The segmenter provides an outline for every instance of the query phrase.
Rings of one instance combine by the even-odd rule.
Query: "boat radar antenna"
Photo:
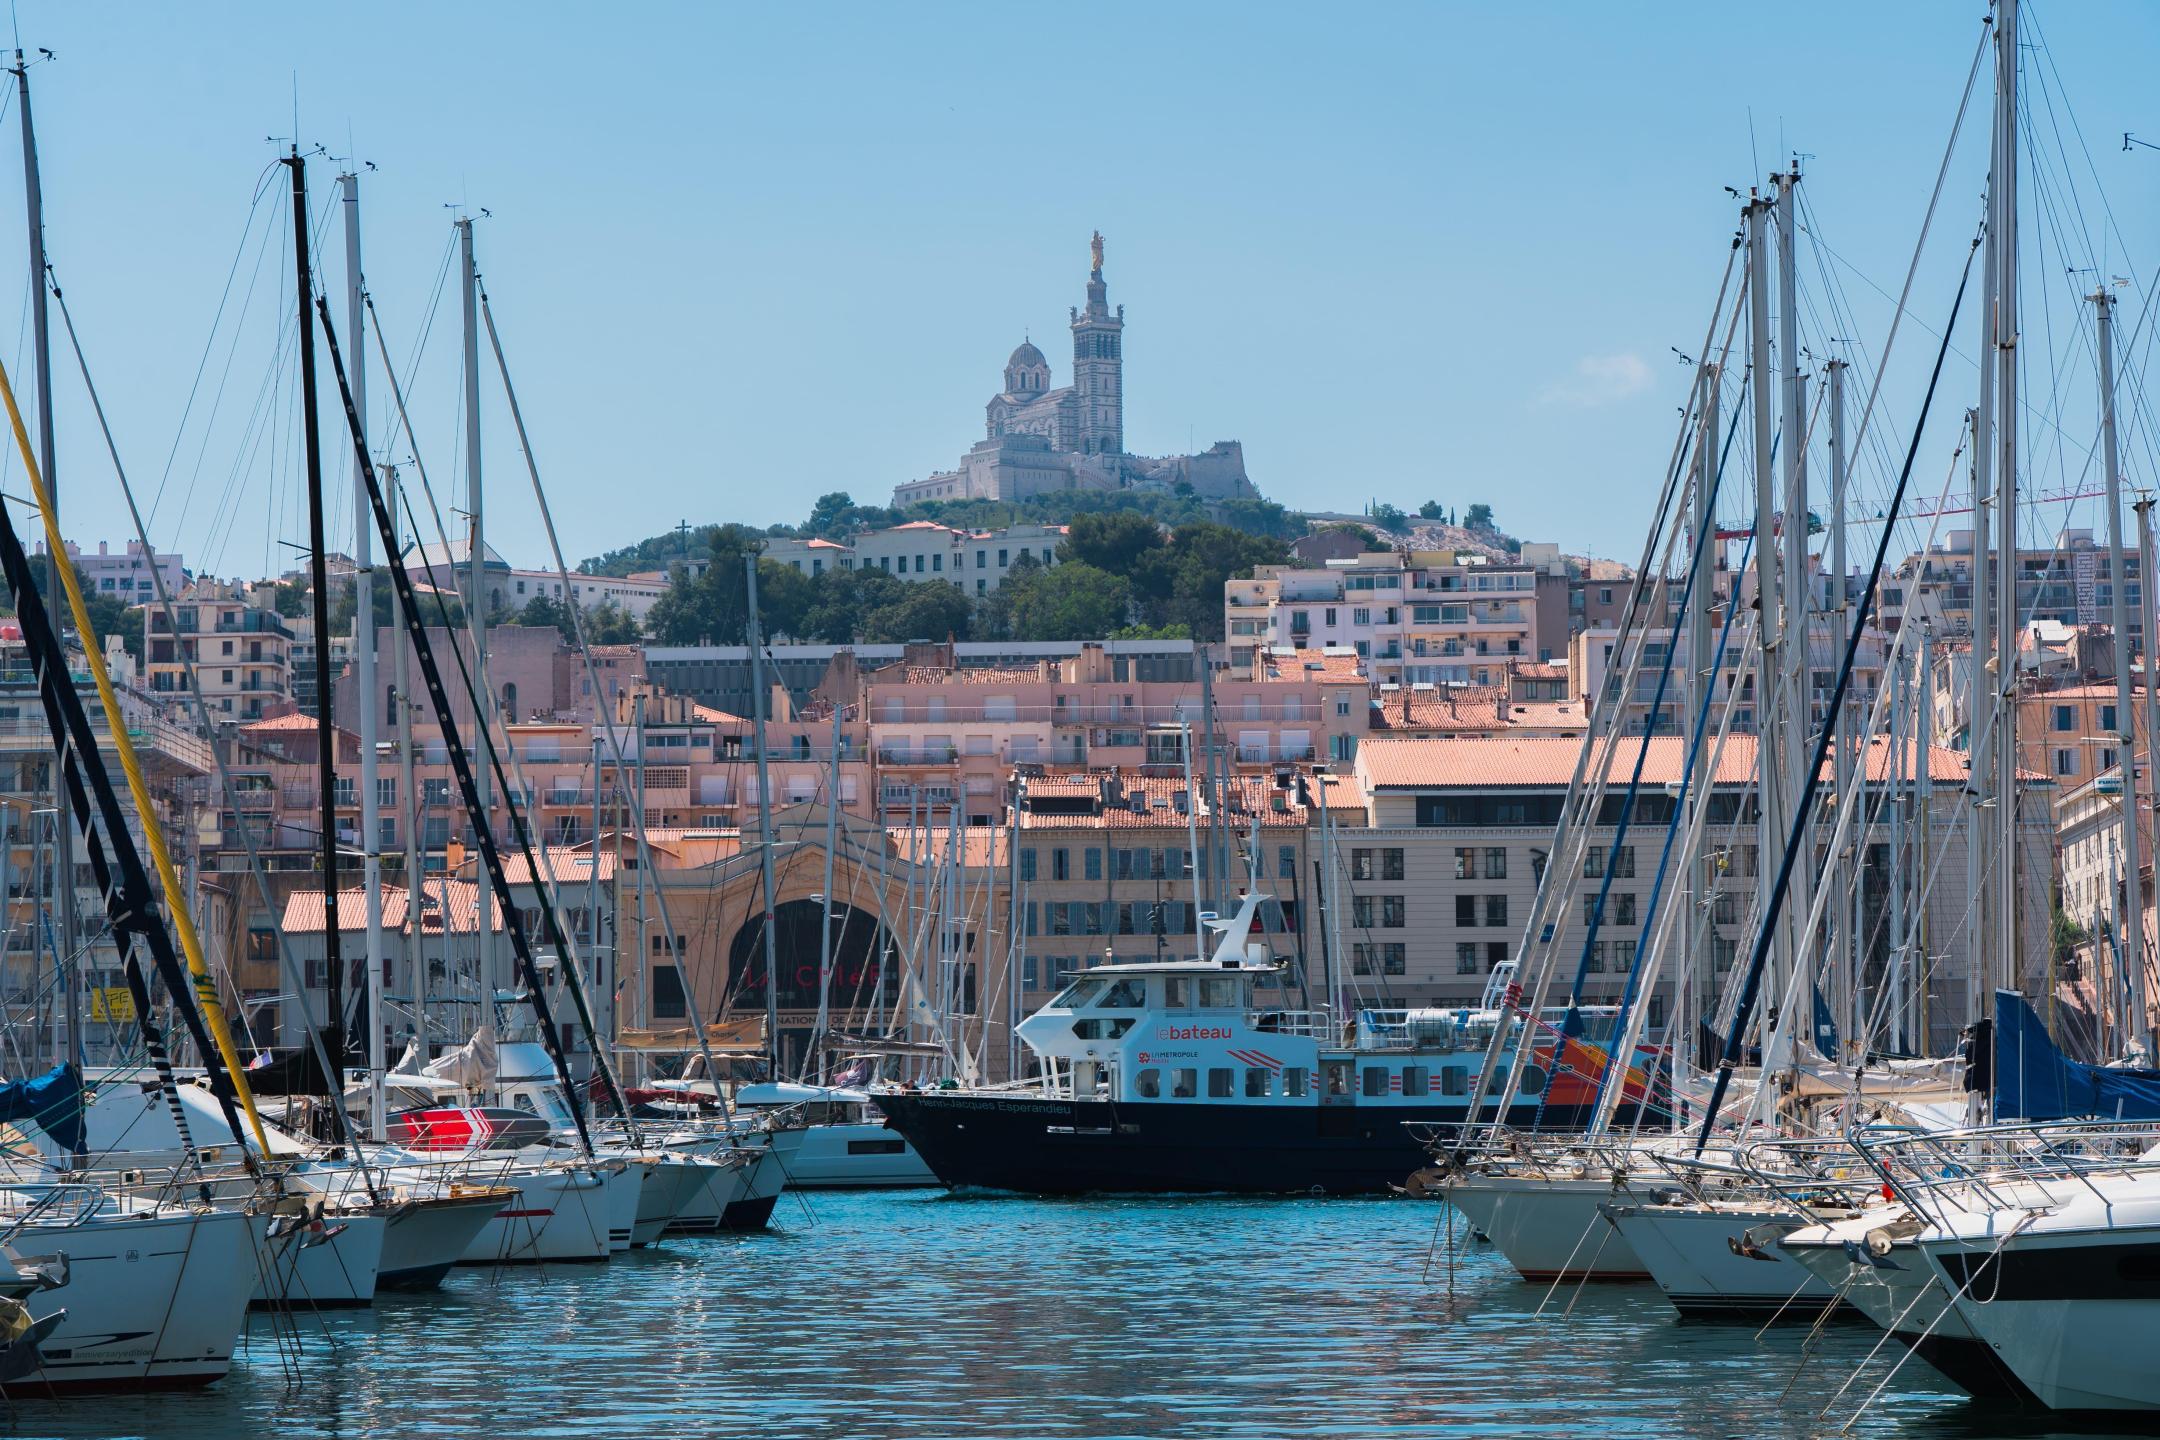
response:
[[[1202,917],[1207,927],[1220,933],[1222,938],[1211,958],[1216,965],[1225,968],[1246,968],[1257,964],[1261,966],[1272,964],[1263,941],[1259,946],[1263,957],[1256,963],[1252,957],[1253,944],[1248,940],[1261,906],[1269,897],[1258,893],[1248,893],[1241,897],[1238,912],[1227,920],[1210,915]]]

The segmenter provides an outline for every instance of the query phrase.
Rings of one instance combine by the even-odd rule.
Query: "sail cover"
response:
[[[29,1121],[39,1126],[61,1147],[73,1153],[84,1149],[85,1137],[81,1076],[72,1063],[64,1063],[35,1079],[0,1083],[0,1122]]]
[[[2160,1120],[2160,1071],[2094,1066],[2067,1059],[2050,1038],[2042,1021],[2018,991],[1996,991],[1993,1069],[1994,1118],[1999,1121],[2016,1119],[2047,1120],[2090,1117],[2106,1120]]]
[[[425,1066],[423,1073],[432,1078],[448,1081],[469,1090],[481,1090],[493,1084],[496,1077],[498,1058],[497,1038],[491,1026],[482,1025],[468,1043],[444,1054]]]

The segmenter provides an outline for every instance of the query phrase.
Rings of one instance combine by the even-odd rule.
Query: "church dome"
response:
[[[1030,342],[1026,341],[1012,352],[1004,371],[1006,394],[1025,396],[1043,393],[1048,389],[1050,375],[1048,363],[1042,352]]]

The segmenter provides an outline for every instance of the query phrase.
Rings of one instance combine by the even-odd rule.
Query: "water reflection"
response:
[[[1875,1345],[1874,1331],[1850,1326],[1772,1331],[1679,1322],[1651,1286],[1603,1286],[1556,1294],[1517,1281],[1489,1247],[1435,1247],[1437,1206],[1412,1202],[1187,1200],[1033,1201],[910,1194],[817,1196],[805,1211],[783,1206],[772,1234],[676,1242],[602,1266],[457,1273],[441,1295],[386,1299],[372,1311],[298,1319],[299,1383],[286,1387],[271,1324],[257,1321],[248,1365],[203,1394],[16,1406],[9,1434],[231,1437],[753,1435],[785,1437],[1178,1437],[1561,1436],[1814,1437],[1835,1431],[1898,1356],[1886,1352],[1827,1421],[1815,1413]],[[1852,1431],[1861,1436],[1963,1437],[2076,1433],[2047,1418],[2022,1423],[1966,1402],[1916,1362],[1902,1368]]]

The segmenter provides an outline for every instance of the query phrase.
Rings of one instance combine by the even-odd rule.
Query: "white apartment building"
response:
[[[768,542],[764,557],[815,577],[831,569],[874,569],[912,580],[941,580],[960,586],[968,595],[981,596],[997,588],[1023,556],[1045,566],[1058,564],[1057,551],[1066,534],[1065,526],[1029,524],[977,532],[945,526],[929,521],[915,521],[886,530],[861,533],[847,543],[817,538],[780,538]]]
[[[1372,553],[1332,560],[1319,567],[1261,566],[1251,579],[1232,579],[1225,584],[1225,632],[1233,667],[1248,664],[1254,649],[1281,646],[1307,648],[1350,647],[1363,657],[1375,682],[1411,685],[1491,685],[1503,683],[1509,660],[1550,660],[1538,645],[1538,570],[1532,566],[1489,563],[1482,557],[1439,552]]]
[[[641,622],[670,585],[666,571],[641,572],[625,577],[594,575],[571,572],[567,588],[561,574],[551,570],[510,570],[503,583],[503,599],[514,609],[519,609],[541,595],[562,603],[567,595],[585,612],[610,603]]]
[[[94,593],[117,598],[128,604],[148,603],[156,597],[153,572],[162,576],[168,593],[177,594],[187,582],[187,575],[179,554],[159,551],[148,555],[139,541],[127,541],[121,553],[112,552],[107,542],[99,541],[95,553],[87,552],[70,540],[64,547]],[[40,560],[46,552],[42,540],[35,547]]]
[[[165,613],[157,606],[145,608],[145,687],[160,700],[183,701],[187,692],[186,669],[193,662],[210,715],[220,721],[248,722],[283,709],[294,693],[291,653],[295,638],[289,622],[268,605],[269,587],[246,588],[214,581],[198,581],[177,592],[172,609],[178,633],[167,627]]]

